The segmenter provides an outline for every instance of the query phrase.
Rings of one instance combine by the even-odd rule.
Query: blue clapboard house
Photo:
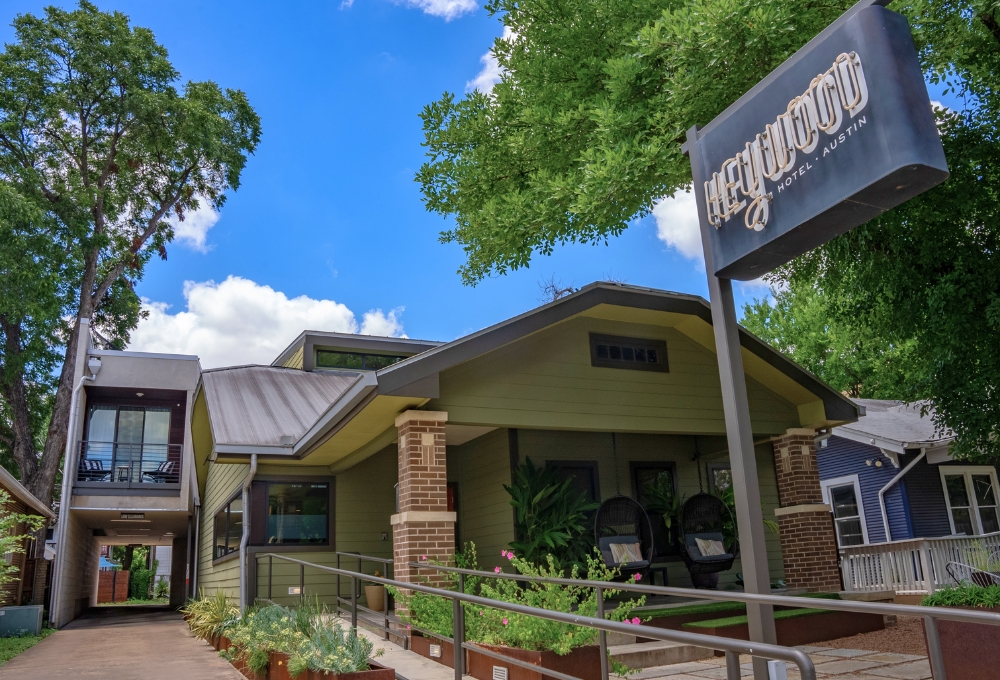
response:
[[[839,547],[943,536],[976,536],[1000,531],[996,467],[953,461],[948,452],[953,437],[936,431],[931,412],[922,413],[923,404],[907,404],[895,400],[854,400],[864,408],[864,415],[855,423],[834,428],[817,443],[817,461],[825,502],[832,505]]]

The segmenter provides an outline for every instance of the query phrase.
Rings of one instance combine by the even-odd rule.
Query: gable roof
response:
[[[24,504],[27,508],[27,514],[38,514],[43,516],[50,520],[55,519],[55,513],[24,487],[11,473],[0,465],[0,488],[6,489],[12,498]]]
[[[710,304],[699,296],[619,284],[593,283],[572,294],[448,343],[414,342],[419,353],[376,372],[355,373],[300,370],[261,366],[205,371],[204,384],[217,453],[239,458],[255,453],[293,460],[304,458],[340,432],[347,448],[364,446],[366,451],[376,442],[389,442],[392,438],[386,434],[398,413],[409,408],[418,408],[439,395],[439,373],[578,315],[595,313],[596,309],[626,308],[688,317],[686,333],[714,353]],[[808,422],[844,423],[856,420],[860,411],[855,404],[742,328],[740,338],[747,372],[768,373],[786,389],[815,400]],[[294,348],[307,346],[309,333],[303,333],[278,359],[286,358]]]
[[[833,428],[832,434],[897,453],[904,453],[906,449],[921,448],[933,448],[945,446],[955,438],[951,432],[938,432],[937,427],[933,421],[934,409],[928,402],[907,403],[902,401],[856,399],[856,403],[865,408],[865,414],[855,422]],[[921,414],[924,408],[928,409],[926,415]]]

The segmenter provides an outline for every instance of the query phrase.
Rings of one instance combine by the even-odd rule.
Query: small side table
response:
[[[649,568],[649,585],[657,585],[655,576],[658,572],[661,576],[662,586],[664,587],[668,586],[668,563],[663,561],[652,563]]]
[[[115,482],[129,482],[131,475],[131,465],[121,465],[116,467]]]

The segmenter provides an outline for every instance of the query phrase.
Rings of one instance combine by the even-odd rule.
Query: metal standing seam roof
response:
[[[217,445],[290,446],[292,442],[297,441],[328,407],[361,377],[357,374],[307,372],[286,368],[254,365],[207,370],[202,375],[204,391],[214,440]]]
[[[833,434],[846,435],[853,440],[863,436],[895,442],[901,445],[908,444],[913,446],[943,444],[953,439],[954,435],[949,432],[939,433],[933,420],[933,406],[929,409],[927,415],[921,416],[922,408],[926,406],[926,402],[907,403],[902,401],[855,399],[854,402],[865,407],[867,413],[856,422],[834,428]]]

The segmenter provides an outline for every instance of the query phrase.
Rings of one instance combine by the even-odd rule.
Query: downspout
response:
[[[879,504],[887,543],[892,540],[891,535],[884,498],[884,494],[892,487],[916,465],[921,460],[926,456],[926,449],[922,448],[920,454],[912,461],[908,464],[883,487],[878,492]]]
[[[249,471],[243,485],[242,492],[243,530],[240,545],[240,589],[239,598],[241,616],[245,611],[247,605],[246,580],[246,552],[250,534],[249,489],[257,470],[257,454],[252,454]]]
[[[194,551],[190,595],[193,600],[197,598],[197,587],[199,560],[200,532],[200,520],[201,508],[200,499],[196,499],[195,504],[194,539]]]
[[[66,529],[71,502],[72,481],[75,477],[77,457],[74,453],[74,442],[79,403],[79,393],[87,382],[94,382],[96,375],[87,376],[83,374],[72,392],[67,432],[67,439],[64,455],[64,466],[60,500],[60,509],[56,537],[58,567],[52,584],[53,604],[50,610],[49,621],[53,627],[58,627],[56,618],[61,602],[61,588],[66,560],[66,550],[64,545]],[[80,319],[80,324],[89,326],[89,320]]]

